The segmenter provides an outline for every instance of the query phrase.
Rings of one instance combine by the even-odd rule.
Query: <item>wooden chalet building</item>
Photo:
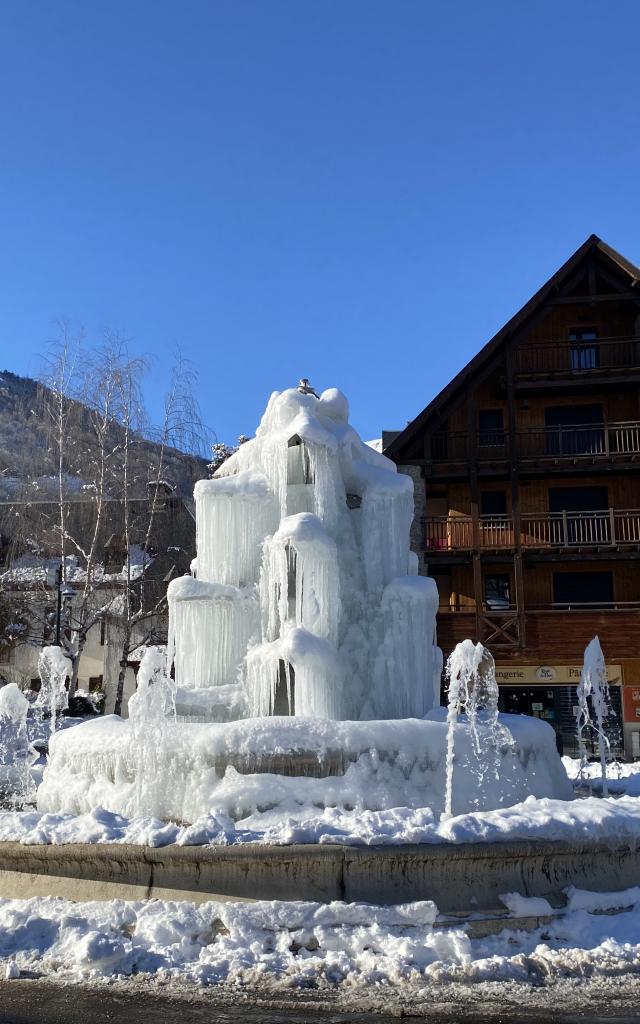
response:
[[[574,752],[575,694],[585,645],[597,633],[603,646],[628,756],[640,757],[640,269],[593,234],[422,412],[401,433],[383,435],[384,452],[415,479],[416,505],[413,545],[420,558],[420,572],[435,577],[440,593],[438,637],[446,658],[455,644],[467,636],[485,643],[495,656],[504,710],[541,716],[554,725],[566,753]]]

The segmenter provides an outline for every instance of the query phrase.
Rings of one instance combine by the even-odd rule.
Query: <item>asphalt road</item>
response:
[[[640,1024],[640,1009],[631,998],[629,1008],[602,1006],[601,1011],[592,1006],[584,1012],[559,1013],[548,1006],[515,1011],[511,1006],[504,1014],[494,1005],[492,1012],[475,1014],[469,1005],[443,1013],[441,1007],[426,1015],[395,1009],[387,1013],[325,1012],[303,1004],[285,1009],[247,1005],[246,996],[236,1005],[220,1005],[214,992],[198,994],[196,998],[139,991],[127,991],[114,987],[86,987],[79,985],[62,985],[24,979],[0,983],[0,1024],[335,1024],[384,1024],[400,1020],[440,1024]]]

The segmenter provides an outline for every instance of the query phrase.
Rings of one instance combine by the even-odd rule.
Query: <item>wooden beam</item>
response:
[[[640,294],[635,291],[626,291],[628,292],[604,293],[591,295],[575,296],[559,296],[548,301],[547,305],[552,306],[578,305],[582,304],[587,305],[594,303],[618,301],[629,301],[640,303]]]
[[[624,377],[605,376],[600,373],[592,375],[590,371],[575,371],[567,370],[565,377],[541,378],[518,378],[515,383],[516,389],[520,395],[526,390],[536,391],[543,390],[573,389],[579,392],[586,386],[592,391],[601,387],[607,388],[613,385],[625,385],[629,387],[640,382],[640,366],[627,369]],[[578,376],[577,372],[583,372],[586,376]]]
[[[557,564],[579,562],[584,564],[586,559],[590,562],[599,561],[640,561],[640,550],[614,551],[589,551],[588,556],[584,552],[554,551],[533,551],[523,548],[523,556],[526,563],[535,562]]]
[[[588,261],[588,274],[589,294],[592,302],[594,301],[596,294],[596,272],[593,258],[591,255]]]
[[[507,398],[509,441],[509,459],[511,490],[512,517],[514,534],[515,550],[513,558],[514,574],[514,592],[520,646],[523,647],[525,642],[525,626],[524,593],[522,579],[521,547],[522,543],[518,453],[517,442],[517,415],[515,403],[514,384],[514,372],[512,354],[512,350],[508,349],[506,358],[507,376]]]

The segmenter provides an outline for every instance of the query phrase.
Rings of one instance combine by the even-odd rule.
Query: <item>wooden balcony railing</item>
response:
[[[516,376],[541,376],[570,375],[578,378],[582,375],[590,377],[616,369],[640,368],[640,337],[611,337],[576,341],[566,340],[524,345],[513,350],[513,365]]]
[[[606,458],[620,456],[640,454],[640,421],[629,421],[604,424],[594,424],[558,425],[527,429],[517,433],[517,453],[520,458],[552,459],[590,456]]]
[[[615,547],[640,545],[640,510],[625,510],[608,509],[595,511],[521,514],[520,544],[524,548],[553,549],[584,547]],[[475,541],[473,519],[469,516],[443,516],[426,518],[426,550],[433,552],[475,550],[476,546],[489,550],[512,549],[516,546],[513,519],[509,516],[486,516],[479,519],[477,546]]]
[[[535,459],[552,460],[582,457],[606,460],[640,454],[640,420],[605,424],[585,424],[544,426],[518,431],[516,435],[516,456],[519,461]],[[441,432],[432,436],[431,459],[436,464],[468,463],[470,450],[468,432]],[[506,460],[509,453],[509,436],[505,431],[488,432],[478,436],[477,455],[479,463]]]
[[[597,602],[575,602],[526,604],[525,611],[530,612],[563,612],[572,611],[581,612],[608,611],[622,612],[631,611],[640,611],[640,601],[599,601]],[[463,604],[459,602],[439,603],[438,615],[455,614],[475,614],[475,606],[472,601],[468,604]],[[490,603],[483,602],[482,610],[492,614],[509,615],[518,611],[515,604],[506,604],[498,609],[492,608]]]

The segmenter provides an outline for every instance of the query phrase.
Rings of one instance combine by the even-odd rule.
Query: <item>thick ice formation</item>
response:
[[[145,767],[145,782],[141,788],[136,759],[131,757],[131,725],[111,715],[56,734],[52,741],[51,758],[38,793],[38,810],[82,814],[97,806],[131,817],[141,813],[167,820],[192,822],[202,815],[222,811],[238,821],[258,812],[276,822],[319,814],[319,808],[332,807],[358,811],[430,807],[435,814],[444,809],[447,728],[444,709],[435,709],[428,720],[350,722],[297,718],[256,718],[226,723],[170,723],[170,729],[150,729],[151,759]],[[503,715],[501,721],[507,741],[497,751],[500,763],[499,775],[488,783],[475,772],[475,756],[469,745],[466,723],[456,725],[453,789],[453,814],[512,806],[532,796],[571,799],[572,789],[555,747],[555,733],[547,723],[522,716]]]
[[[553,730],[544,723],[510,717],[498,728],[495,692],[478,671],[457,701],[448,728],[438,703],[442,659],[434,637],[438,598],[433,580],[418,576],[418,562],[408,547],[413,508],[413,483],[387,459],[363,443],[349,424],[346,397],[332,388],[318,397],[303,390],[273,393],[254,440],[244,443],[211,480],[196,484],[197,552],[190,575],[169,584],[170,628],[166,669],[157,652],[144,658],[129,722],[111,716],[55,735],[38,798],[39,810],[79,813],[101,806],[122,814],[148,814],[190,822],[216,808],[238,820],[254,813],[282,816],[325,808],[372,811],[394,808],[431,808],[448,813],[510,806],[531,795],[567,799],[573,791],[556,751]],[[492,772],[478,769],[478,748],[488,739]],[[480,658],[470,641],[470,665]]]
[[[254,440],[247,442],[219,469],[215,479],[196,484],[197,545],[196,580],[188,577],[170,583],[170,658],[174,658],[179,713],[222,721],[245,715],[289,714],[337,719],[423,717],[437,701],[440,660],[435,643],[436,589],[433,581],[419,577],[408,544],[413,509],[412,480],[397,472],[394,464],[362,442],[348,422],[348,402],[336,388],[317,396],[292,389],[272,395]]]

